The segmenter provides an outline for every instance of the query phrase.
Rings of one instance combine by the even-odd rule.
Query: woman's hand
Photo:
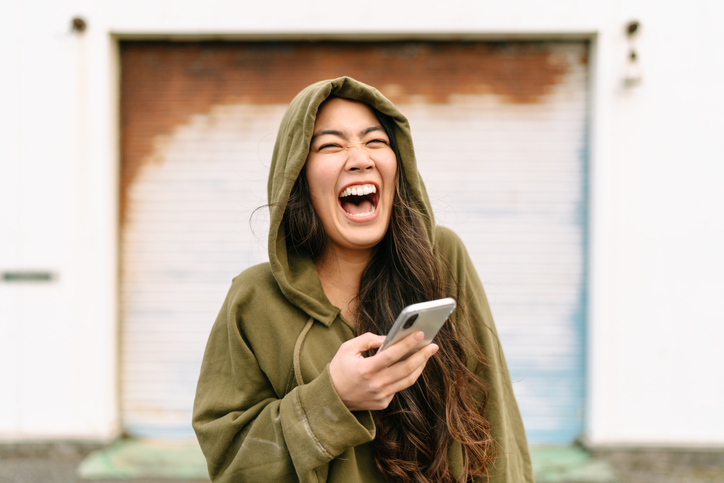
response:
[[[344,403],[351,411],[364,410],[380,410],[387,407],[396,393],[414,384],[424,368],[428,359],[438,351],[437,344],[431,344],[419,350],[404,361],[397,362],[423,338],[423,332],[416,332],[371,357],[364,357],[363,353],[370,349],[380,347],[386,337],[367,333],[345,342],[341,346],[329,365],[329,370],[334,388]]]

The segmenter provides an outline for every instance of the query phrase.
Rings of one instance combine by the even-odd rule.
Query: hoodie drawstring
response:
[[[300,359],[301,347],[304,339],[311,328],[313,324],[314,319],[310,317],[297,339],[295,345],[293,355],[293,367],[294,373],[296,380],[298,386],[302,386],[304,383],[301,372]]]

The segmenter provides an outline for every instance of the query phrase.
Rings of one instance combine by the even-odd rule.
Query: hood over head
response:
[[[346,76],[315,83],[302,90],[292,101],[281,121],[272,157],[267,188],[270,207],[270,222],[268,246],[270,264],[274,276],[286,298],[316,320],[329,326],[339,312],[326,298],[312,260],[292,254],[288,255],[282,219],[291,190],[307,159],[317,113],[320,105],[331,96],[359,101],[373,107],[394,121],[394,133],[406,179],[419,204],[419,209],[425,216],[421,221],[427,234],[429,243],[433,241],[434,219],[425,187],[417,168],[409,124],[405,116],[376,89]]]

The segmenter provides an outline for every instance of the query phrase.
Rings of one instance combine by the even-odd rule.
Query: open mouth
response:
[[[379,197],[376,186],[369,184],[359,185],[346,188],[339,196],[339,202],[343,210],[349,215],[355,217],[359,217],[371,214],[375,212]]]

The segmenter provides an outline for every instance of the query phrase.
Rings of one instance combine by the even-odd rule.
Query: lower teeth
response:
[[[366,216],[371,214],[375,212],[376,208],[377,207],[373,205],[371,211],[370,211],[366,213],[359,213],[355,214],[347,212],[350,216],[357,217]]]

